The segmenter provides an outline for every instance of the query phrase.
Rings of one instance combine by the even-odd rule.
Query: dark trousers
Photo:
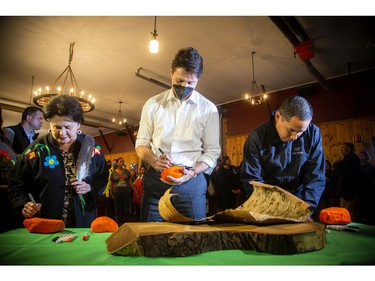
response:
[[[106,197],[106,199],[104,200],[106,200],[105,204],[106,208],[106,216],[111,217],[109,218],[115,219],[114,210],[114,202],[113,198],[109,196],[110,197]]]
[[[171,198],[171,201],[176,210],[182,215],[197,220],[199,220],[206,217],[206,202],[207,182],[203,174],[200,174],[196,177],[180,185],[171,186],[163,183],[160,179],[160,173],[151,168],[145,173],[143,180],[143,191],[141,203],[141,221],[146,222],[162,222],[163,220],[159,212],[158,204],[160,199],[169,188],[172,188],[171,194],[177,194]]]
[[[130,193],[118,192],[114,190],[112,194],[113,196],[114,204],[115,216],[116,222],[120,225],[121,225],[127,221],[130,221],[130,214],[131,202],[132,198]]]
[[[75,219],[75,223],[77,228],[90,228],[93,221],[96,217],[96,208],[90,211],[85,210],[83,213],[82,208],[82,206],[81,206],[79,198],[76,196],[77,197],[73,197],[74,205]]]

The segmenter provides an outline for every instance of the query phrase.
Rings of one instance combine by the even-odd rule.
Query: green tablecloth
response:
[[[350,265],[375,265],[375,226],[356,224],[352,223],[351,225],[359,227],[360,232],[352,232],[327,230],[327,246],[319,251],[290,255],[275,255],[253,251],[230,250],[209,252],[197,255],[185,257],[160,257],[156,258],[119,256],[107,254],[105,241],[112,233],[94,233],[89,229],[65,229],[74,232],[79,236],[71,243],[55,243],[51,240],[60,234],[42,234],[30,233],[25,229],[17,229],[0,234],[0,265],[128,265],[132,266],[139,265]],[[83,241],[82,237],[87,232],[90,236],[88,241]]]

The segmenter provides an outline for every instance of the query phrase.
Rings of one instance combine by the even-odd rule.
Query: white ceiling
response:
[[[154,16],[16,16],[0,18],[0,88],[0,103],[22,107],[28,106],[31,99],[32,76],[34,76],[34,90],[53,83],[68,64],[70,42],[75,42],[73,60],[71,65],[79,86],[88,94],[92,94],[96,99],[94,111],[86,114],[86,119],[100,126],[98,127],[85,126],[85,132],[95,135],[99,135],[99,128],[104,133],[119,129],[108,121],[119,111],[119,101],[123,101],[122,110],[130,125],[138,125],[142,107],[148,98],[164,90],[164,88],[139,78],[135,74],[141,66],[140,74],[170,85],[169,66],[178,49],[189,46],[197,47],[204,60],[204,72],[196,89],[217,105],[243,99],[246,92],[251,89],[252,73],[251,54],[254,50],[255,79],[259,85],[263,84],[268,92],[272,92],[313,82],[317,80],[296,55],[292,45],[268,16],[157,16],[157,28],[160,50],[157,54],[148,53],[148,44],[153,30]],[[352,16],[305,16],[297,18],[312,41],[315,57],[310,61],[325,79],[348,74],[348,62],[352,72],[375,67],[375,24],[374,17]],[[4,126],[20,122],[20,113],[3,110]]]

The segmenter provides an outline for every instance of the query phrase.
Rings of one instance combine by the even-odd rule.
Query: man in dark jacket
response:
[[[325,184],[325,161],[321,134],[319,128],[311,122],[313,114],[312,108],[308,101],[302,97],[298,96],[288,97],[281,105],[280,108],[273,113],[270,120],[261,125],[250,132],[244,146],[244,158],[241,173],[241,179],[244,187],[249,195],[253,189],[249,182],[254,181],[278,186],[292,193],[309,204],[315,209],[323,192]]]
[[[28,145],[32,143],[36,138],[37,140],[38,135],[34,130],[40,130],[43,124],[43,120],[44,120],[42,108],[34,106],[30,106],[25,109],[22,114],[21,122],[17,125],[11,126],[4,128],[7,132],[8,137],[13,149],[15,153],[20,154],[25,150]]]
[[[360,192],[361,170],[361,161],[359,157],[354,153],[355,148],[353,143],[348,142],[341,145],[341,154],[343,155],[343,159],[335,163],[333,167],[338,176],[337,184],[337,188],[340,196],[340,206],[346,208],[349,212],[351,216],[351,221],[359,221],[359,214],[358,197]]]

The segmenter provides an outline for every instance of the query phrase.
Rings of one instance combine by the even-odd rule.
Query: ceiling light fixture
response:
[[[121,107],[121,106],[123,102],[121,101],[119,101],[119,109],[118,113],[116,117],[112,119],[112,122],[115,123],[115,124],[120,126],[126,124],[126,120],[127,121],[122,114]]]
[[[159,43],[157,39],[158,33],[157,35],[156,25],[156,21],[157,17],[155,15],[154,24],[154,29],[152,33],[151,31],[152,36],[149,45],[149,49],[150,53],[158,53],[159,49]]]
[[[248,101],[253,105],[258,105],[265,101],[268,97],[266,91],[265,93],[265,89],[264,85],[261,85],[262,89],[262,92],[260,92],[256,81],[255,79],[254,60],[254,54],[257,52],[252,52],[252,63],[253,79],[250,93],[246,93],[245,98]]]
[[[47,86],[44,91],[40,88],[34,92],[33,102],[37,105],[42,107],[53,97],[60,94],[65,94],[76,97],[80,103],[82,108],[84,112],[89,112],[95,109],[94,104],[95,100],[90,94],[87,99],[83,96],[85,95],[84,91],[80,89],[78,85],[72,69],[71,64],[73,57],[73,50],[75,42],[70,44],[69,55],[69,64],[64,70],[58,77],[53,84],[51,88]],[[68,90],[65,87],[68,77],[70,78],[71,86]],[[63,81],[62,86],[57,83],[61,79],[65,73]]]

